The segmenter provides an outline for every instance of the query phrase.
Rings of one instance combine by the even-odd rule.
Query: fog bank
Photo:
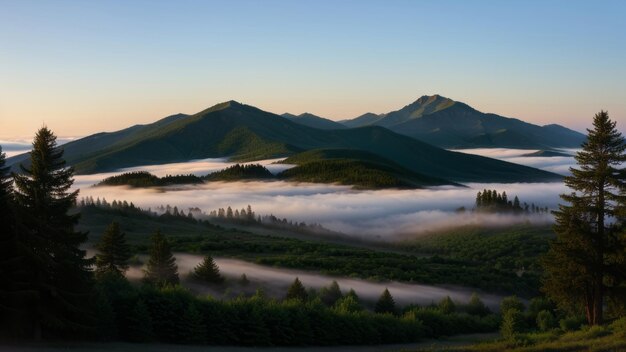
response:
[[[268,296],[279,298],[283,298],[289,286],[297,276],[307,288],[319,289],[330,284],[335,279],[344,294],[353,288],[362,300],[373,302],[377,300],[384,289],[388,288],[397,303],[401,305],[416,303],[423,305],[438,301],[449,295],[453,300],[466,303],[474,291],[470,289],[458,287],[444,287],[394,282],[374,282],[358,279],[326,276],[304,271],[296,270],[272,268],[234,259],[214,258],[222,274],[234,285],[230,285],[230,290],[235,296],[237,288],[236,280],[245,273],[249,280],[251,288],[261,287]],[[204,256],[180,253],[175,253],[176,261],[180,275],[185,276],[203,260]],[[486,294],[480,294],[481,299],[492,309],[496,309],[502,297],[498,295]],[[133,267],[126,273],[130,279],[139,279],[143,277],[142,268]],[[200,292],[220,296],[215,288],[193,285],[193,289]]]
[[[367,238],[392,239],[396,236],[415,235],[452,226],[477,225],[496,226],[521,223],[543,224],[551,221],[550,215],[528,215],[518,216],[499,214],[478,214],[471,212],[459,213],[455,210],[460,207],[471,209],[474,205],[476,193],[485,188],[506,191],[510,198],[517,194],[522,202],[555,208],[559,200],[559,194],[567,191],[563,183],[503,184],[467,184],[468,188],[450,187],[441,187],[413,190],[379,190],[357,191],[345,186],[277,181],[265,182],[213,182],[201,185],[181,186],[162,189],[142,189],[123,187],[88,187],[106,175],[76,176],[76,186],[81,188],[80,196],[104,197],[108,200],[126,200],[146,209],[168,204],[183,209],[196,206],[205,212],[230,206],[234,209],[246,208],[249,203],[257,214],[269,214],[295,221],[320,224],[328,229]]]
[[[576,165],[574,155],[579,149],[566,148],[562,149],[554,149],[565,154],[569,154],[572,156],[539,157],[523,156],[540,150],[517,149],[497,148],[473,148],[471,149],[459,149],[454,151],[470,154],[480,155],[483,156],[532,167],[564,175],[570,175],[569,167]]]

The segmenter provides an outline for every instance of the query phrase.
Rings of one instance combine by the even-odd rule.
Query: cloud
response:
[[[529,157],[524,155],[538,151],[538,150],[515,149],[497,148],[474,148],[472,149],[466,149],[454,150],[463,153],[479,155],[487,157],[494,158],[509,162],[515,163],[565,175],[570,175],[569,168],[577,163],[573,156],[579,149],[566,148],[557,150],[561,152],[573,155],[570,157]]]
[[[224,158],[208,158],[210,159],[193,160],[186,162],[157,165],[147,165],[121,169],[117,173],[137,171],[147,171],[160,177],[168,175],[185,174],[193,174],[197,176],[203,176],[209,173],[215,172],[236,164],[238,162],[231,162]],[[238,163],[243,165],[252,164],[260,164],[264,166],[271,172],[275,174],[295,166],[295,165],[275,163],[285,159],[280,157],[277,159],[270,159],[251,162]]]
[[[32,146],[32,140],[26,139],[11,139],[9,140],[0,140],[0,145],[7,158],[27,152],[31,150]],[[58,137],[57,140],[58,146],[74,140],[81,137]]]

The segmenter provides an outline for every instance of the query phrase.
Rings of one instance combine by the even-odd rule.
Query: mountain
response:
[[[65,151],[64,157],[69,164],[73,164],[74,161],[104,150],[113,145],[120,144],[131,144],[139,135],[147,135],[154,133],[172,123],[190,116],[185,114],[176,114],[161,119],[153,123],[145,125],[136,125],[114,132],[104,132],[98,133],[64,144],[63,147]],[[20,171],[16,166],[22,163],[27,164],[30,157],[28,152],[10,158],[7,165],[13,165],[13,171]]]
[[[324,118],[308,113],[304,113],[296,116],[296,115],[285,113],[280,115],[294,122],[310,127],[321,129],[343,129],[348,128],[340,123]]]
[[[582,134],[555,124],[540,126],[532,124],[516,119],[478,111],[466,104],[439,95],[423,96],[414,102],[397,111],[389,112],[379,119],[358,117],[341,123],[349,127],[374,126],[381,126],[397,132],[443,148],[468,148],[485,147],[516,148],[529,149],[574,148],[579,147],[586,137]]]
[[[289,156],[303,151],[322,148],[331,149],[352,149],[366,151],[389,160],[413,172],[432,177],[461,182],[529,182],[561,179],[559,175],[536,169],[480,156],[448,151],[393,132],[383,127],[375,126],[352,129],[322,130],[295,123],[281,116],[229,100],[193,115],[183,115],[154,123],[107,134],[99,134],[83,138],[64,145],[66,161],[80,173],[85,174],[112,171],[122,168],[143,165],[188,161],[194,159],[228,157],[232,160],[248,161]],[[96,150],[91,144],[99,138],[106,138],[110,142]],[[8,165],[13,164],[24,155],[8,159]]]
[[[383,118],[383,115],[379,115],[372,113],[366,113],[358,117],[350,120],[342,120],[338,122],[349,128],[353,128],[371,125]]]

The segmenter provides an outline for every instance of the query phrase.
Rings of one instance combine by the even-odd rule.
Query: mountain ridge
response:
[[[299,115],[296,115],[288,113],[283,113],[281,116],[290,120],[294,122],[299,123],[306,126],[321,129],[343,129],[348,128],[341,123],[325,118],[306,112]]]
[[[105,147],[85,152],[86,145],[98,134],[74,141],[64,145],[66,161],[80,173],[86,174],[116,170],[127,167],[185,161],[195,159],[227,157],[233,160],[248,161],[288,156],[307,150],[325,148],[356,149],[373,153],[390,160],[416,173],[457,182],[479,182],[483,181],[508,182],[561,179],[559,175],[528,167],[488,158],[449,151],[428,144],[393,132],[381,126],[369,126],[351,129],[323,130],[301,125],[281,116],[244,104],[230,101],[215,105],[192,115],[183,115],[173,118],[159,120],[155,123],[108,133],[109,143]],[[8,159],[8,164],[15,164],[15,159]]]
[[[376,125],[385,127],[395,132],[406,135],[443,148],[465,148],[488,147],[535,149],[545,149],[567,147],[579,147],[585,138],[583,134],[557,124],[549,124],[542,126],[532,124],[516,118],[506,117],[491,113],[483,113],[462,102],[455,101],[437,94],[431,96],[425,95],[400,109],[388,113],[378,119],[371,117],[364,120],[363,115],[351,120],[340,121],[351,128]]]

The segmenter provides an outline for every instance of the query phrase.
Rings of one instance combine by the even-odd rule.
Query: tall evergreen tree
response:
[[[21,300],[24,294],[23,289],[27,287],[23,281],[24,272],[23,271],[24,265],[17,240],[17,228],[18,224],[14,205],[12,181],[11,181],[8,167],[5,167],[5,156],[0,146],[0,338],[10,338],[15,336],[18,332],[14,329],[19,321],[19,317],[23,315],[25,306]]]
[[[602,324],[603,318],[603,310],[606,295],[611,294],[625,278],[626,272],[624,265],[625,260],[624,241],[620,236],[616,224],[607,223],[608,218],[619,217],[620,204],[626,204],[626,174],[621,166],[626,160],[626,147],[625,140],[616,128],[616,123],[610,120],[607,112],[603,111],[595,115],[592,129],[588,130],[587,140],[582,144],[582,149],[575,157],[579,168],[570,168],[572,175],[565,178],[565,184],[574,192],[560,196],[567,204],[559,205],[559,210],[554,212],[556,219],[555,231],[557,235],[544,261],[546,272],[543,289],[551,298],[562,306],[582,308],[590,325]]]
[[[220,283],[224,282],[224,277],[220,273],[219,268],[211,256],[207,254],[204,258],[202,262],[195,267],[192,276],[197,280],[209,283]]]
[[[393,298],[388,289],[385,289],[378,300],[375,305],[375,313],[387,313],[396,314],[396,309],[395,302]]]
[[[122,275],[129,267],[128,262],[131,256],[130,248],[125,239],[125,233],[121,232],[118,222],[112,222],[105,231],[97,247],[99,251],[96,257],[96,275],[102,275],[108,273]]]
[[[178,269],[168,241],[158,230],[152,238],[152,246],[150,252],[150,256],[145,273],[145,281],[159,286],[174,285],[179,283]]]
[[[296,276],[296,278],[292,284],[288,289],[287,296],[286,294],[286,299],[294,299],[302,301],[306,301],[308,299],[308,295],[306,290],[300,280]]]
[[[74,204],[79,190],[70,191],[73,181],[73,169],[65,167],[63,157],[63,149],[56,145],[56,136],[47,128],[43,126],[36,134],[30,154],[30,167],[21,166],[22,173],[14,176],[16,189],[15,196],[18,212],[23,226],[19,232],[19,240],[28,251],[25,255],[29,271],[28,278],[31,290],[36,293],[36,298],[29,303],[29,311],[25,316],[31,323],[31,331],[35,338],[39,338],[43,335],[75,335],[77,331],[85,331],[93,322],[88,319],[91,315],[88,304],[91,293],[91,260],[85,259],[85,251],[79,248],[87,239],[87,233],[74,231],[74,227],[77,223],[80,215],[67,213]]]

